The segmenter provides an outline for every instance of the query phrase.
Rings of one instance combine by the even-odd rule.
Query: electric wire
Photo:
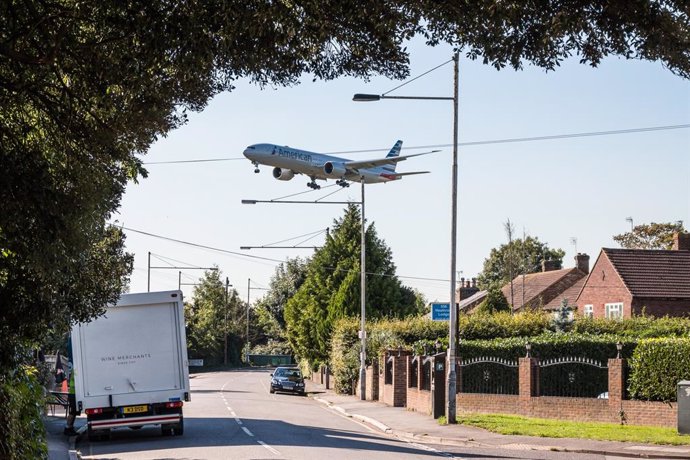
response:
[[[677,125],[671,125],[625,129],[602,131],[570,133],[562,134],[539,136],[486,140],[463,142],[457,143],[458,147],[466,147],[486,145],[554,140],[574,138],[579,138],[639,133],[670,130],[685,129],[690,128],[690,124],[679,124]],[[144,162],[143,165],[153,165],[183,163],[190,163],[213,162],[245,160],[245,157],[235,157],[231,158],[223,158],[180,160],[152,162]],[[327,152],[328,155],[350,154],[384,152],[389,152],[389,148],[354,150]],[[449,144],[439,144],[403,147],[402,150],[410,150],[434,148],[446,148],[453,147],[453,143]]]
[[[427,71],[417,76],[406,81],[390,90],[381,94],[384,96],[418,79],[448,64],[449,63],[454,61],[454,59],[449,59],[451,60],[446,61]]]
[[[228,250],[172,238],[122,226],[121,227],[123,230],[130,231],[148,236],[198,248],[207,249],[212,251],[254,259],[273,262],[280,265],[286,261],[270,258],[250,255]],[[451,281],[448,279],[392,274],[378,273],[366,271],[366,275],[396,278],[410,280],[422,281],[443,282],[447,283]],[[353,272],[360,273],[358,271],[325,266],[324,269],[332,271],[339,271],[348,273]],[[553,284],[530,283],[530,287],[548,287]],[[615,286],[615,285],[602,285],[593,287],[607,289]],[[535,272],[527,275],[532,275],[540,273],[549,273],[547,272]]]

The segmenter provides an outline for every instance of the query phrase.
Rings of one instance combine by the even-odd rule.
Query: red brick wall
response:
[[[655,300],[633,299],[633,315],[641,315],[643,311],[647,315],[659,317],[666,316],[686,316],[690,314],[690,300]]]
[[[593,421],[613,423],[620,423],[619,411],[621,407],[614,407],[605,399],[554,397],[536,397],[521,400],[518,395],[503,395],[460,393],[456,399],[458,413],[500,413],[521,415],[531,417],[556,419],[576,421]],[[668,404],[660,402],[624,401],[622,405],[627,424],[668,427],[675,427],[677,422],[677,403]]]
[[[593,305],[593,314],[595,318],[605,317],[605,304],[623,302],[623,317],[631,317],[632,312],[631,307],[632,297],[625,286],[603,250],[591,271],[586,283],[576,302],[579,314],[584,314],[584,306],[588,304]]]
[[[416,388],[408,388],[406,396],[406,405],[407,409],[430,415],[432,412],[432,408],[431,391],[423,390]]]

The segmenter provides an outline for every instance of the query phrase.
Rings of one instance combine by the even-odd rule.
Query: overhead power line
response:
[[[462,147],[510,143],[531,142],[575,138],[594,137],[600,136],[628,134],[681,129],[685,129],[690,128],[690,124],[678,124],[661,126],[602,131],[572,133],[542,136],[497,139],[465,142],[459,142],[458,146]],[[231,158],[222,158],[179,160],[152,162],[145,162],[144,165],[214,162],[246,160],[244,157],[233,157]],[[326,154],[349,154],[362,153],[389,152],[389,148],[373,149],[357,150],[326,152]],[[429,145],[404,147],[405,150],[422,149],[444,148],[453,146],[453,144],[435,144]]]

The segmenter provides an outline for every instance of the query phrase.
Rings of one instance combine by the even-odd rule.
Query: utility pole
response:
[[[228,365],[228,312],[229,304],[228,291],[230,286],[228,277],[226,277],[225,288],[225,307],[224,311],[225,315],[224,320],[224,365]]]
[[[360,391],[360,400],[366,400],[366,332],[365,328],[366,308],[366,262],[365,215],[365,183],[362,177],[361,184],[361,270],[360,268],[361,276],[360,280],[361,286],[361,296],[360,300],[361,306],[361,315],[360,336],[361,344],[360,367],[359,379]]]
[[[250,294],[250,285],[252,279],[248,278],[247,291],[247,295],[246,318],[246,340],[245,361],[248,366],[249,364],[249,316]]]

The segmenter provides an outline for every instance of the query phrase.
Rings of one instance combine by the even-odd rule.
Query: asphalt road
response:
[[[85,459],[316,459],[336,460],[343,459],[374,460],[451,458],[480,459],[512,458],[516,459],[599,460],[602,456],[569,454],[554,452],[510,451],[495,449],[473,449],[415,444],[386,435],[323,406],[310,398],[287,394],[268,394],[269,371],[238,371],[232,372],[197,374],[192,380],[192,401],[184,406],[185,434],[178,437],[162,437],[158,427],[146,427],[136,431],[125,428],[113,431],[110,441],[91,442],[86,438],[76,445]]]

